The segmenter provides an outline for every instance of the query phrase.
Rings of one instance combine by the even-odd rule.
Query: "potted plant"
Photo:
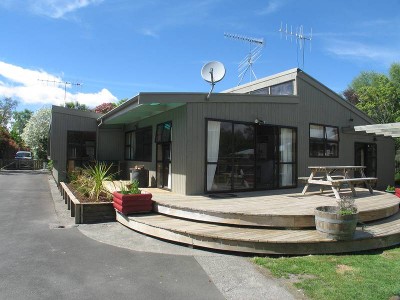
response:
[[[129,186],[125,186],[121,183],[121,190],[113,192],[113,205],[116,210],[124,214],[138,213],[145,212],[149,212],[153,210],[153,205],[152,194],[139,189],[139,182],[135,179]]]
[[[393,186],[388,185],[386,189],[386,192],[391,193],[393,193],[394,195],[395,191],[395,187]]]
[[[315,208],[315,222],[317,231],[321,233],[326,237],[331,238],[337,240],[349,240],[353,238],[356,228],[358,219],[358,215],[357,208],[352,197],[341,197],[341,199],[337,201],[338,205],[336,206],[323,206]]]

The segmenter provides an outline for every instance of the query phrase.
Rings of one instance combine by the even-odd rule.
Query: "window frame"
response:
[[[340,131],[338,126],[314,123],[309,123],[309,157],[314,158],[338,158],[339,156],[340,151],[339,147],[340,143]],[[318,126],[323,127],[323,136],[324,137],[320,138],[311,137],[311,126]],[[323,154],[324,155],[313,155],[311,149],[312,144],[314,144],[317,143],[322,144],[324,149]],[[328,126],[330,128],[335,128],[337,132],[337,140],[329,140],[327,137],[327,130]],[[326,153],[328,144],[336,144],[337,153],[334,154],[336,155],[327,155]]]
[[[125,133],[125,143],[124,156],[125,160],[137,161],[152,162],[153,134],[153,130],[152,126],[145,127],[126,132]],[[148,140],[146,141],[146,134],[150,134],[150,137],[147,137]],[[130,135],[130,139],[126,138]]]

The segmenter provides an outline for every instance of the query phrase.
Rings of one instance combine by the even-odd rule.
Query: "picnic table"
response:
[[[323,192],[324,186],[330,186],[336,198],[340,200],[340,195],[339,193],[340,189],[343,184],[347,184],[352,192],[353,196],[356,196],[356,192],[353,186],[358,183],[364,183],[369,190],[372,195],[373,191],[370,183],[376,182],[378,178],[372,177],[366,177],[364,172],[365,166],[310,166],[311,173],[306,182],[306,184],[302,192],[303,196],[306,193],[310,184],[321,185],[320,191]],[[358,172],[360,175],[360,177],[353,177]]]

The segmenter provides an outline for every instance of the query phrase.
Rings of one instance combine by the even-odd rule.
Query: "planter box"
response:
[[[61,182],[60,185],[60,190],[69,211],[71,211],[71,217],[75,217],[75,224],[83,224],[96,223],[111,222],[116,220],[115,210],[112,202],[103,202],[85,203],[81,203],[73,194],[66,185],[65,183]]]
[[[151,193],[144,192],[141,194],[122,194],[118,192],[113,192],[113,205],[115,209],[124,214],[140,213],[147,212],[151,212],[153,209],[153,202]]]
[[[323,206],[315,208],[315,219],[316,229],[326,237],[337,240],[350,240],[353,238],[357,224],[358,218],[358,213],[347,215],[342,215],[338,214],[338,208],[335,206]]]

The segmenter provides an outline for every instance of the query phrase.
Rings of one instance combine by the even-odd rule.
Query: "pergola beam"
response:
[[[367,133],[395,137],[400,137],[400,123],[388,123],[386,124],[376,124],[370,125],[354,126],[354,130],[357,131],[364,131]]]

